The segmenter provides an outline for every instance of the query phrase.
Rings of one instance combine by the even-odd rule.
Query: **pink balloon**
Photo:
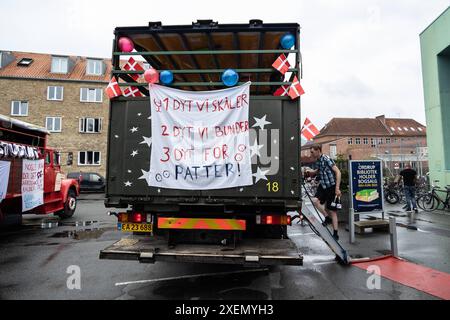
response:
[[[144,78],[146,82],[151,83],[158,83],[159,81],[159,75],[158,71],[152,68],[148,69],[144,72]]]
[[[132,52],[134,48],[134,44],[132,40],[126,37],[121,37],[120,39],[119,37],[118,44],[119,50],[122,52]]]

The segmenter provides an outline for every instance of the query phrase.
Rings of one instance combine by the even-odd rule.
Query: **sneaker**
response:
[[[409,208],[407,208],[406,211],[406,213],[412,213],[412,210]]]
[[[414,211],[417,215],[419,212],[420,211],[416,208],[415,207]]]
[[[333,237],[336,241],[339,241],[339,237],[337,233],[335,233],[334,232]]]
[[[327,216],[322,224],[325,228],[327,225],[332,223],[332,219],[328,216]]]

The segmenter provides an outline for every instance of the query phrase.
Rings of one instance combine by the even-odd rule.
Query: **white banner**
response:
[[[222,90],[210,91],[184,91],[158,85],[150,84],[152,135],[151,163],[147,181],[149,186],[174,189],[197,190],[208,190],[253,185],[249,141],[249,94],[250,82],[241,86]]]
[[[7,161],[0,161],[0,204],[2,201],[6,196],[8,185],[10,169],[10,166],[11,162]]]
[[[43,204],[44,178],[44,159],[38,160],[31,160],[23,159],[22,174],[22,213]]]

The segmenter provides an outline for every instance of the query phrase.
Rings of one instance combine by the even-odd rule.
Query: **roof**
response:
[[[272,67],[273,63],[281,53],[272,51],[280,49],[280,38],[288,32],[295,36],[296,43],[295,47],[297,50],[299,26],[297,23],[287,23],[271,24],[264,23],[260,20],[252,20],[247,24],[220,24],[211,20],[199,20],[191,25],[173,26],[166,26],[158,22],[150,22],[148,26],[134,27],[119,27],[115,29],[116,40],[123,36],[129,37],[134,42],[135,48],[138,52],[149,52],[153,54],[142,54],[149,64],[156,69],[177,71],[202,70],[202,72],[174,72],[174,83],[180,84],[181,88],[187,90],[191,89],[195,91],[202,90],[221,82],[221,76],[222,70],[230,68],[239,70],[239,82],[283,82],[284,76]],[[277,89],[279,85],[264,85],[258,86],[252,84],[251,91],[255,94],[270,94]],[[181,86],[184,83],[201,83],[203,85]],[[264,69],[269,71],[257,72],[253,69]],[[244,53],[240,52],[241,50],[252,51]],[[263,52],[259,50],[265,50],[271,52]]]
[[[334,118],[322,128],[320,133],[315,139],[326,136],[387,136],[385,135],[394,136],[426,136],[426,127],[413,119],[400,119],[386,118],[383,116],[375,118]]]
[[[89,81],[104,82],[109,82],[111,71],[111,59],[95,58],[91,59],[102,60],[106,65],[106,69],[104,75],[100,76],[96,76],[86,75],[87,58],[78,56],[67,56],[74,64],[73,69],[66,74],[52,73],[50,72],[51,68],[52,56],[64,56],[62,55],[57,55],[37,53],[10,51],[2,51],[12,54],[16,59],[0,69],[0,78],[7,77],[29,79],[65,80]],[[18,66],[17,63],[24,58],[29,58],[33,59],[33,62],[27,66]]]
[[[3,115],[0,114],[0,120],[4,123],[1,125],[5,126],[4,122],[5,122],[10,126],[14,125],[15,126],[25,129],[33,131],[36,131],[47,134],[51,134],[50,133],[46,128],[39,126],[26,122],[19,120]]]
[[[420,34],[421,37],[422,35],[426,31],[437,21],[445,14],[446,14],[446,12],[450,10],[450,6],[448,6],[443,12],[428,25]]]

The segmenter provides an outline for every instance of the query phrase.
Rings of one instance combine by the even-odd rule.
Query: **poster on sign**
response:
[[[150,84],[152,144],[148,185],[162,188],[192,190],[210,190],[252,185],[253,181],[251,168],[249,128],[249,94],[250,82],[240,86],[227,89],[211,91],[184,91],[154,84]]]
[[[44,160],[30,160],[24,159],[22,167],[22,185],[21,189],[22,193],[22,212],[30,210],[38,206],[43,204],[44,171]]]
[[[0,204],[2,201],[6,196],[8,185],[10,169],[10,166],[11,162],[7,161],[0,161]]]

